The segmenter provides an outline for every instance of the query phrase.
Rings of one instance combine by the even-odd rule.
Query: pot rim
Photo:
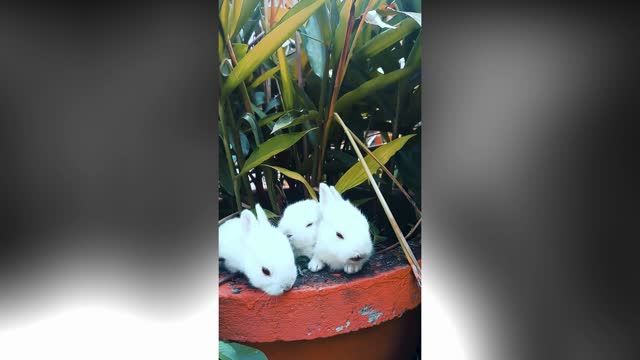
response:
[[[299,286],[277,297],[272,297],[243,283],[227,282],[219,286],[219,337],[226,340],[258,343],[262,342],[308,340],[334,336],[378,325],[383,322],[399,317],[405,312],[418,306],[421,300],[420,291],[409,265],[404,264],[379,272],[375,272],[370,276],[356,278],[342,283],[311,286],[307,285]]]

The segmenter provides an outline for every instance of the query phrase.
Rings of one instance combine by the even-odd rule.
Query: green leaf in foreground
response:
[[[315,200],[317,200],[317,196],[314,190],[304,177],[300,174],[296,172],[280,167],[263,164],[262,166],[266,166],[272,168],[286,176],[293,179],[301,182],[305,186],[311,197]]]
[[[289,148],[298,141],[305,135],[316,128],[314,128],[300,132],[284,134],[275,136],[261,144],[249,157],[246,161],[239,175],[243,175],[252,169],[256,167],[273,156]]]
[[[235,349],[228,343],[221,341],[219,341],[219,359],[224,360],[233,360],[238,358]]]
[[[257,349],[244,345],[237,343],[230,343],[219,341],[219,355],[222,359],[241,360],[267,360],[266,355],[261,351]]]
[[[338,181],[335,186],[336,190],[341,193],[354,187],[357,186],[367,180],[367,175],[361,163],[359,162],[351,167]],[[373,154],[383,165],[387,163],[392,156],[404,146],[409,139],[415,136],[415,134],[411,134],[396,139],[378,148],[372,152]],[[365,156],[365,161],[372,174],[380,168],[379,164],[369,155]]]

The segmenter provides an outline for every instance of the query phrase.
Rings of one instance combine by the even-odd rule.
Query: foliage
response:
[[[420,73],[421,41],[420,2],[412,0],[303,0],[222,0],[220,4],[219,48],[221,91],[219,103],[219,124],[220,218],[260,202],[278,216],[287,204],[303,198],[316,198],[314,187],[324,181],[334,185],[364,211],[375,224],[376,238],[393,238],[389,224],[381,221],[382,206],[374,201],[362,201],[375,197],[352,143],[344,130],[349,129],[359,142],[368,146],[366,163],[385,198],[393,199],[398,190],[413,199],[393,200],[404,213],[396,215],[400,227],[408,229],[418,221],[420,214],[408,203],[420,203],[420,124],[421,94]],[[338,113],[346,128],[335,126],[334,113]]]
[[[219,360],[267,360],[267,358],[263,352],[257,349],[244,345],[237,343],[223,341],[219,341]]]

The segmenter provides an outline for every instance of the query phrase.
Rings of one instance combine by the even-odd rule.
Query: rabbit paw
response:
[[[312,258],[309,263],[308,265],[308,269],[313,272],[316,272],[320,270],[324,267],[324,263],[316,258]]]
[[[348,274],[352,274],[357,272],[361,270],[362,266],[362,264],[346,264],[344,268],[344,272]]]

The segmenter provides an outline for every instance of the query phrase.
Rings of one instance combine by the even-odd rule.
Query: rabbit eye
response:
[[[344,236],[339,232],[337,232],[336,235],[338,238],[343,239],[344,239]]]
[[[292,234],[287,234],[287,237],[290,238],[292,237]]]
[[[309,227],[313,225],[313,223],[310,223],[305,226],[308,227]]]
[[[269,276],[270,276],[271,272],[270,274],[270,270],[264,267],[262,267],[262,271],[264,275]]]
[[[354,257],[349,258],[351,259],[349,260],[356,262],[362,260],[362,256],[358,255]]]

